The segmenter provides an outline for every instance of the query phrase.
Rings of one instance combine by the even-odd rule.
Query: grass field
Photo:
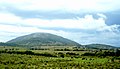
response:
[[[0,54],[0,69],[41,69],[39,68],[44,69],[49,68],[56,69],[60,69],[60,68],[64,69],[68,68],[66,69],[82,69],[80,68],[85,69],[96,69],[94,68],[99,69],[116,69],[120,68],[120,65],[118,61],[112,62],[111,62],[110,58],[105,58],[91,57],[87,57],[73,58],[67,57],[63,58],[51,57],[46,57],[40,56],[28,55],[12,54]]]
[[[7,53],[0,53],[0,69],[120,69],[120,61],[120,57],[116,57],[118,58],[119,58],[119,59],[115,59],[114,61],[111,59],[115,57],[110,56],[104,57],[88,56],[82,56],[80,55],[84,53],[87,51],[61,51],[45,50],[28,50],[35,53],[33,55],[31,54],[32,55],[25,54]],[[34,55],[37,53],[47,53],[58,56],[56,57],[45,56],[43,55],[44,56],[38,55]],[[27,50],[28,49],[20,48],[17,50],[15,49],[14,51],[21,51],[23,52]],[[1,47],[1,50],[5,50],[6,47],[4,47]],[[63,57],[61,57],[61,54],[65,56]],[[8,47],[6,48],[10,48],[10,49],[13,47]],[[73,53],[72,54],[72,55],[69,54]]]

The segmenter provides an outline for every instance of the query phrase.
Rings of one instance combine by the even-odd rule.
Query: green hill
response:
[[[0,46],[19,46],[16,44],[10,43],[6,43],[0,42]]]
[[[110,45],[100,44],[88,44],[90,45],[85,45],[86,48],[93,49],[113,49],[118,48]]]
[[[34,33],[32,34],[31,34],[23,36],[18,37],[7,42],[7,43],[11,43],[24,46],[81,46],[81,45],[71,40],[64,38],[60,36],[55,35],[48,33]]]

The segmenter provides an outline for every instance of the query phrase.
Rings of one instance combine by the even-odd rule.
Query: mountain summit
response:
[[[63,37],[48,33],[35,33],[27,35],[19,37],[18,37],[7,42],[7,43],[11,43],[25,46],[80,46],[80,44],[78,44],[78,43],[68,39],[64,38]]]

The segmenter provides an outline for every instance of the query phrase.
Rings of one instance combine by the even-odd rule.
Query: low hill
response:
[[[63,37],[48,33],[35,33],[31,34],[23,36],[18,37],[7,42],[7,43],[11,43],[24,46],[81,46],[81,45],[71,40],[64,38]]]
[[[113,49],[118,48],[110,45],[100,44],[88,44],[90,45],[85,45],[86,48],[93,49]]]

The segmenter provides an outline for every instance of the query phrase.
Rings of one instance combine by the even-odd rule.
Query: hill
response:
[[[24,46],[79,46],[81,45],[71,40],[64,38],[63,37],[48,33],[34,33],[32,34],[31,34],[23,36],[18,37],[7,42],[7,43],[11,43]]]
[[[118,48],[110,45],[100,44],[88,44],[90,45],[85,45],[86,48],[93,49],[113,49]]]
[[[10,43],[6,43],[0,42],[0,46],[19,46],[16,44]]]

